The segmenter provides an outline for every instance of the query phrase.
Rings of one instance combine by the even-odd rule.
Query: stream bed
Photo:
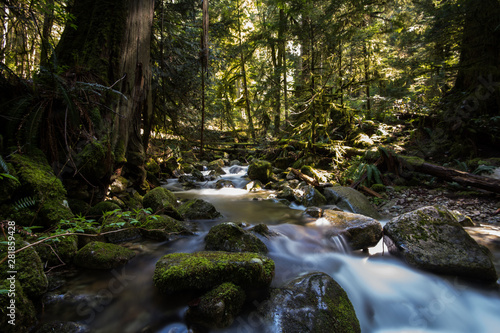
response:
[[[382,243],[371,249],[369,254],[360,252],[351,253],[339,239],[327,238],[314,228],[304,226],[303,206],[288,206],[268,198],[272,193],[265,191],[251,193],[243,189],[245,170],[239,173],[226,175],[222,177],[232,180],[237,188],[214,189],[212,183],[203,183],[201,189],[175,192],[179,199],[200,198],[211,202],[224,217],[214,220],[193,221],[197,228],[196,235],[165,242],[156,242],[143,240],[122,244],[136,251],[137,256],[124,266],[110,271],[79,271],[61,287],[45,296],[42,321],[60,320],[77,322],[89,326],[93,332],[102,333],[118,332],[123,333],[150,332],[177,333],[189,331],[183,320],[187,299],[174,298],[160,294],[154,286],[152,278],[156,262],[165,254],[176,252],[194,252],[203,250],[205,236],[211,227],[222,222],[240,222],[249,227],[261,223],[265,224],[279,236],[266,238],[260,237],[270,250],[268,256],[276,262],[276,272],[272,286],[279,286],[303,273],[319,271],[329,274],[345,289],[355,309],[363,332],[404,332],[495,333],[500,331],[500,293],[497,289],[487,289],[458,279],[441,277],[413,269],[387,253]],[[250,308],[244,314],[237,318],[229,328],[209,331],[214,332],[273,332],[272,324],[266,322]],[[165,186],[173,190],[178,188],[175,179]]]

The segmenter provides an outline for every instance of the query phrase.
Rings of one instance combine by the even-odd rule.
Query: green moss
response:
[[[100,242],[90,242],[78,251],[74,259],[76,265],[84,268],[95,269],[108,269],[115,268],[124,264],[135,256],[135,252],[124,247],[118,245]]]
[[[177,200],[174,194],[170,191],[162,187],[158,187],[151,190],[143,196],[143,204],[145,208],[151,208],[155,213],[173,207],[177,206]]]
[[[154,159],[150,158],[146,163],[145,167],[147,171],[153,173],[153,174],[157,174],[160,173],[161,170],[159,164]]]
[[[161,215],[154,219],[150,219],[140,225],[141,232],[143,236],[152,239],[161,241],[170,239],[171,234],[175,234],[179,233],[186,234],[190,234],[190,232],[178,221],[168,216],[164,215]]]
[[[211,228],[205,239],[206,245],[205,249],[208,250],[222,251],[237,252],[251,252],[262,253],[264,254],[268,252],[267,246],[258,238],[256,236],[233,223],[222,223]]]
[[[272,173],[272,166],[269,162],[261,160],[255,160],[249,165],[248,172],[248,177],[252,180],[259,180],[263,183],[267,183],[271,177]]]
[[[208,290],[224,282],[231,282],[242,287],[243,289],[262,288],[268,287],[274,275],[274,262],[270,259],[255,253],[237,253],[206,251],[191,254],[185,253],[176,253],[167,255],[157,262],[155,272],[153,278],[155,285],[162,291],[167,293],[186,290]]]
[[[78,250],[78,239],[76,235],[72,235],[70,236],[62,236],[52,240],[47,241],[39,245],[35,248],[43,262],[47,263],[50,266],[55,266],[59,265],[63,263],[67,264],[71,263]]]
[[[14,269],[9,269],[7,260],[0,267],[0,278],[3,280],[9,277],[8,271],[15,270],[17,271],[16,278],[21,284],[25,293],[31,298],[35,298],[38,297],[47,291],[48,281],[43,269],[43,264],[38,254],[33,247],[29,247],[24,250],[16,254],[15,261],[15,265]],[[18,250],[30,244],[20,239],[16,239],[15,244],[15,249]],[[7,244],[0,244],[0,258],[4,258],[8,253]]]
[[[88,216],[93,218],[98,219],[102,217],[104,213],[113,211],[121,208],[119,205],[112,201],[103,201],[98,203],[88,211]]]
[[[94,141],[84,146],[84,148],[75,158],[77,166],[82,174],[89,179],[94,179],[98,180],[103,178],[108,173],[111,166],[111,160],[109,157],[110,151],[109,153],[105,143],[104,144],[98,141]]]
[[[0,293],[0,325],[2,328],[2,332],[9,333],[30,332],[32,328],[36,325],[37,321],[36,311],[33,302],[29,300],[20,283],[17,280],[11,287],[10,280],[3,279],[0,283],[0,290],[9,290],[9,293]],[[15,300],[15,325],[9,324],[9,322],[12,318],[8,316],[12,311],[6,307],[11,306],[11,300]],[[10,289],[14,291],[15,295],[10,294]]]
[[[193,199],[184,203],[179,207],[178,211],[184,218],[193,220],[200,219],[215,219],[220,217],[221,215],[212,204],[204,200],[200,199]]]
[[[241,310],[246,297],[244,291],[239,287],[231,283],[223,283],[202,296],[198,305],[190,308],[186,314],[186,320],[208,328],[223,328],[228,326],[233,322],[234,318]]]

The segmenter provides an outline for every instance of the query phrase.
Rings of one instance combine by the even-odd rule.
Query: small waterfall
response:
[[[344,236],[342,235],[334,235],[336,236],[332,236],[331,239],[334,245],[339,253],[347,254],[351,252],[350,248]]]

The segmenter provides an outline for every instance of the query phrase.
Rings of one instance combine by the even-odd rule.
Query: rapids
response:
[[[213,182],[202,183],[203,189],[175,192],[179,198],[201,198],[211,202],[224,215],[223,219],[195,221],[198,230],[196,235],[162,243],[141,240],[124,245],[137,251],[138,255],[123,267],[107,272],[86,271],[77,273],[63,287],[46,295],[42,321],[58,320],[73,321],[85,324],[98,333],[118,332],[122,333],[151,332],[174,333],[189,332],[183,320],[187,300],[170,298],[159,294],[153,285],[152,277],[156,261],[165,254],[175,252],[193,252],[203,250],[204,244],[203,239],[211,226],[226,221],[241,222],[249,226],[261,223],[267,224],[277,236],[268,238],[260,237],[269,248],[269,255],[275,262],[277,271],[272,286],[278,286],[301,274],[314,271],[322,271],[332,276],[346,291],[355,309],[363,332],[389,332],[492,333],[500,331],[500,293],[497,289],[488,289],[453,278],[445,278],[412,269],[400,261],[385,253],[382,242],[367,254],[350,252],[339,238],[326,238],[316,229],[304,226],[303,207],[297,206],[290,207],[266,198],[273,194],[266,191],[250,193],[243,189],[245,168],[238,173],[226,175],[222,178],[233,180],[237,188],[224,188],[216,191]],[[232,326],[226,329],[209,331],[230,333],[249,332],[273,332],[273,326],[267,323],[250,307],[243,315],[237,318]],[[166,187],[173,190],[180,188],[173,179]]]

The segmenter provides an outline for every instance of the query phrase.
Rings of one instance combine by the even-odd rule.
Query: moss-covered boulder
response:
[[[219,159],[209,162],[207,166],[208,170],[219,170],[225,166],[225,163],[223,159]]]
[[[62,220],[70,219],[73,215],[67,204],[66,197],[66,191],[61,182],[55,175],[47,160],[41,151],[35,150],[26,155],[14,154],[12,157],[12,161],[17,171],[17,175],[21,185],[17,190],[16,195],[20,198],[33,197],[36,201],[36,205],[29,208],[33,211],[38,212],[38,220],[34,223],[48,227],[52,226]],[[17,220],[18,224],[28,224],[32,225],[33,220],[23,221]]]
[[[272,167],[271,163],[263,160],[255,160],[249,165],[248,170],[248,177],[252,180],[258,180],[262,182],[262,183],[266,183],[271,179],[272,173]]]
[[[14,167],[10,164],[3,165],[5,166],[0,165],[0,174],[5,174],[10,176],[0,176],[0,203],[5,202],[10,200],[12,196],[15,192],[21,185],[19,181],[18,181],[16,177],[16,173]],[[7,170],[4,168],[7,167]]]
[[[391,254],[401,257],[409,264],[420,269],[442,274],[466,277],[494,282],[498,278],[488,250],[477,243],[463,228],[451,213],[443,208],[435,206],[427,206],[394,218],[384,226],[384,241]]]
[[[75,266],[76,265],[83,268],[94,269],[112,269],[123,265],[135,256],[135,252],[124,247],[118,245],[100,242],[90,242],[78,251],[74,259]]]
[[[69,236],[61,236],[57,238],[49,240],[43,243],[36,246],[35,248],[39,255],[42,261],[50,266],[56,266],[62,264],[67,264],[71,263],[78,250],[78,237],[75,235],[71,235]]]
[[[83,149],[78,153],[74,160],[79,171],[86,179],[93,180],[98,180],[103,178],[109,172],[112,161],[111,151],[107,148],[107,144],[98,141],[94,141],[85,145]]]
[[[317,228],[323,230],[325,235],[329,238],[336,236],[342,236],[352,250],[365,249],[371,247],[376,246],[383,236],[383,228],[379,221],[367,216],[348,212],[325,209],[322,213],[320,218],[314,222],[309,223],[308,226]]]
[[[362,332],[354,309],[346,293],[337,282],[325,273],[315,272],[294,279],[281,288],[274,290],[269,301],[265,302],[259,307],[259,312],[268,319],[273,332],[287,333],[324,332],[332,332],[353,333]]]
[[[141,224],[139,229],[143,237],[159,241],[169,240],[179,235],[188,235],[192,234],[181,222],[174,219],[166,215],[160,215],[153,218],[149,219]]]
[[[0,289],[9,291],[5,293],[0,293],[0,323],[1,331],[7,333],[11,333],[30,332],[37,323],[37,316],[34,304],[26,295],[20,283],[14,279],[3,279],[0,283]]]
[[[120,214],[116,214],[107,218],[102,222],[102,226],[101,230],[104,234],[106,241],[112,243],[120,243],[140,238],[141,235],[139,229],[137,228]]]
[[[227,222],[212,227],[205,238],[205,249],[211,251],[245,252],[267,253],[268,251],[267,246],[256,236],[250,232],[245,230],[236,224],[231,222]]]
[[[188,323],[198,325],[207,328],[223,328],[231,325],[235,318],[240,312],[243,306],[246,296],[242,288],[229,282],[227,282],[218,286],[201,297],[199,303],[190,305],[186,315],[186,319]]]
[[[0,279],[3,280],[11,276],[6,272],[11,271],[17,271],[16,278],[21,284],[26,295],[31,298],[37,298],[47,291],[48,281],[43,269],[43,264],[38,254],[33,247],[27,247],[27,248],[19,252],[15,255],[15,262],[13,267],[11,267],[9,262],[7,261],[0,265]],[[5,258],[8,254],[9,248],[10,246],[12,251],[14,243],[16,251],[29,245],[29,243],[20,239],[16,239],[15,242],[8,244],[0,244],[0,258]]]
[[[165,188],[161,187],[156,187],[145,194],[143,198],[143,204],[144,208],[151,208],[154,214],[163,214],[168,215],[181,221],[182,217],[177,210],[177,200],[175,196],[172,192]]]
[[[157,262],[153,278],[155,286],[161,291],[165,293],[170,293],[182,291],[199,290],[209,290],[214,288],[222,283],[230,282],[241,287],[245,290],[261,289],[269,287],[274,275],[274,262],[270,259],[262,255],[255,253],[235,253],[216,251],[205,251],[193,253],[175,253],[166,255]]]
[[[307,207],[314,206],[321,206],[325,205],[327,201],[323,195],[314,187],[310,185],[305,185],[293,190],[294,196],[295,201]]]
[[[221,215],[211,203],[202,199],[192,199],[182,204],[178,209],[179,213],[186,219],[190,220],[207,219],[215,219],[221,217]]]
[[[341,186],[334,186],[332,187],[328,187],[324,189],[323,193],[328,203],[326,204],[335,205],[344,210],[351,212],[368,216],[378,220],[383,219],[379,212],[375,209],[368,199],[361,193],[353,188]]]
[[[101,218],[106,212],[110,212],[112,211],[121,209],[121,208],[116,202],[112,201],[102,201],[93,206],[88,212],[87,216],[91,217],[97,220]]]

